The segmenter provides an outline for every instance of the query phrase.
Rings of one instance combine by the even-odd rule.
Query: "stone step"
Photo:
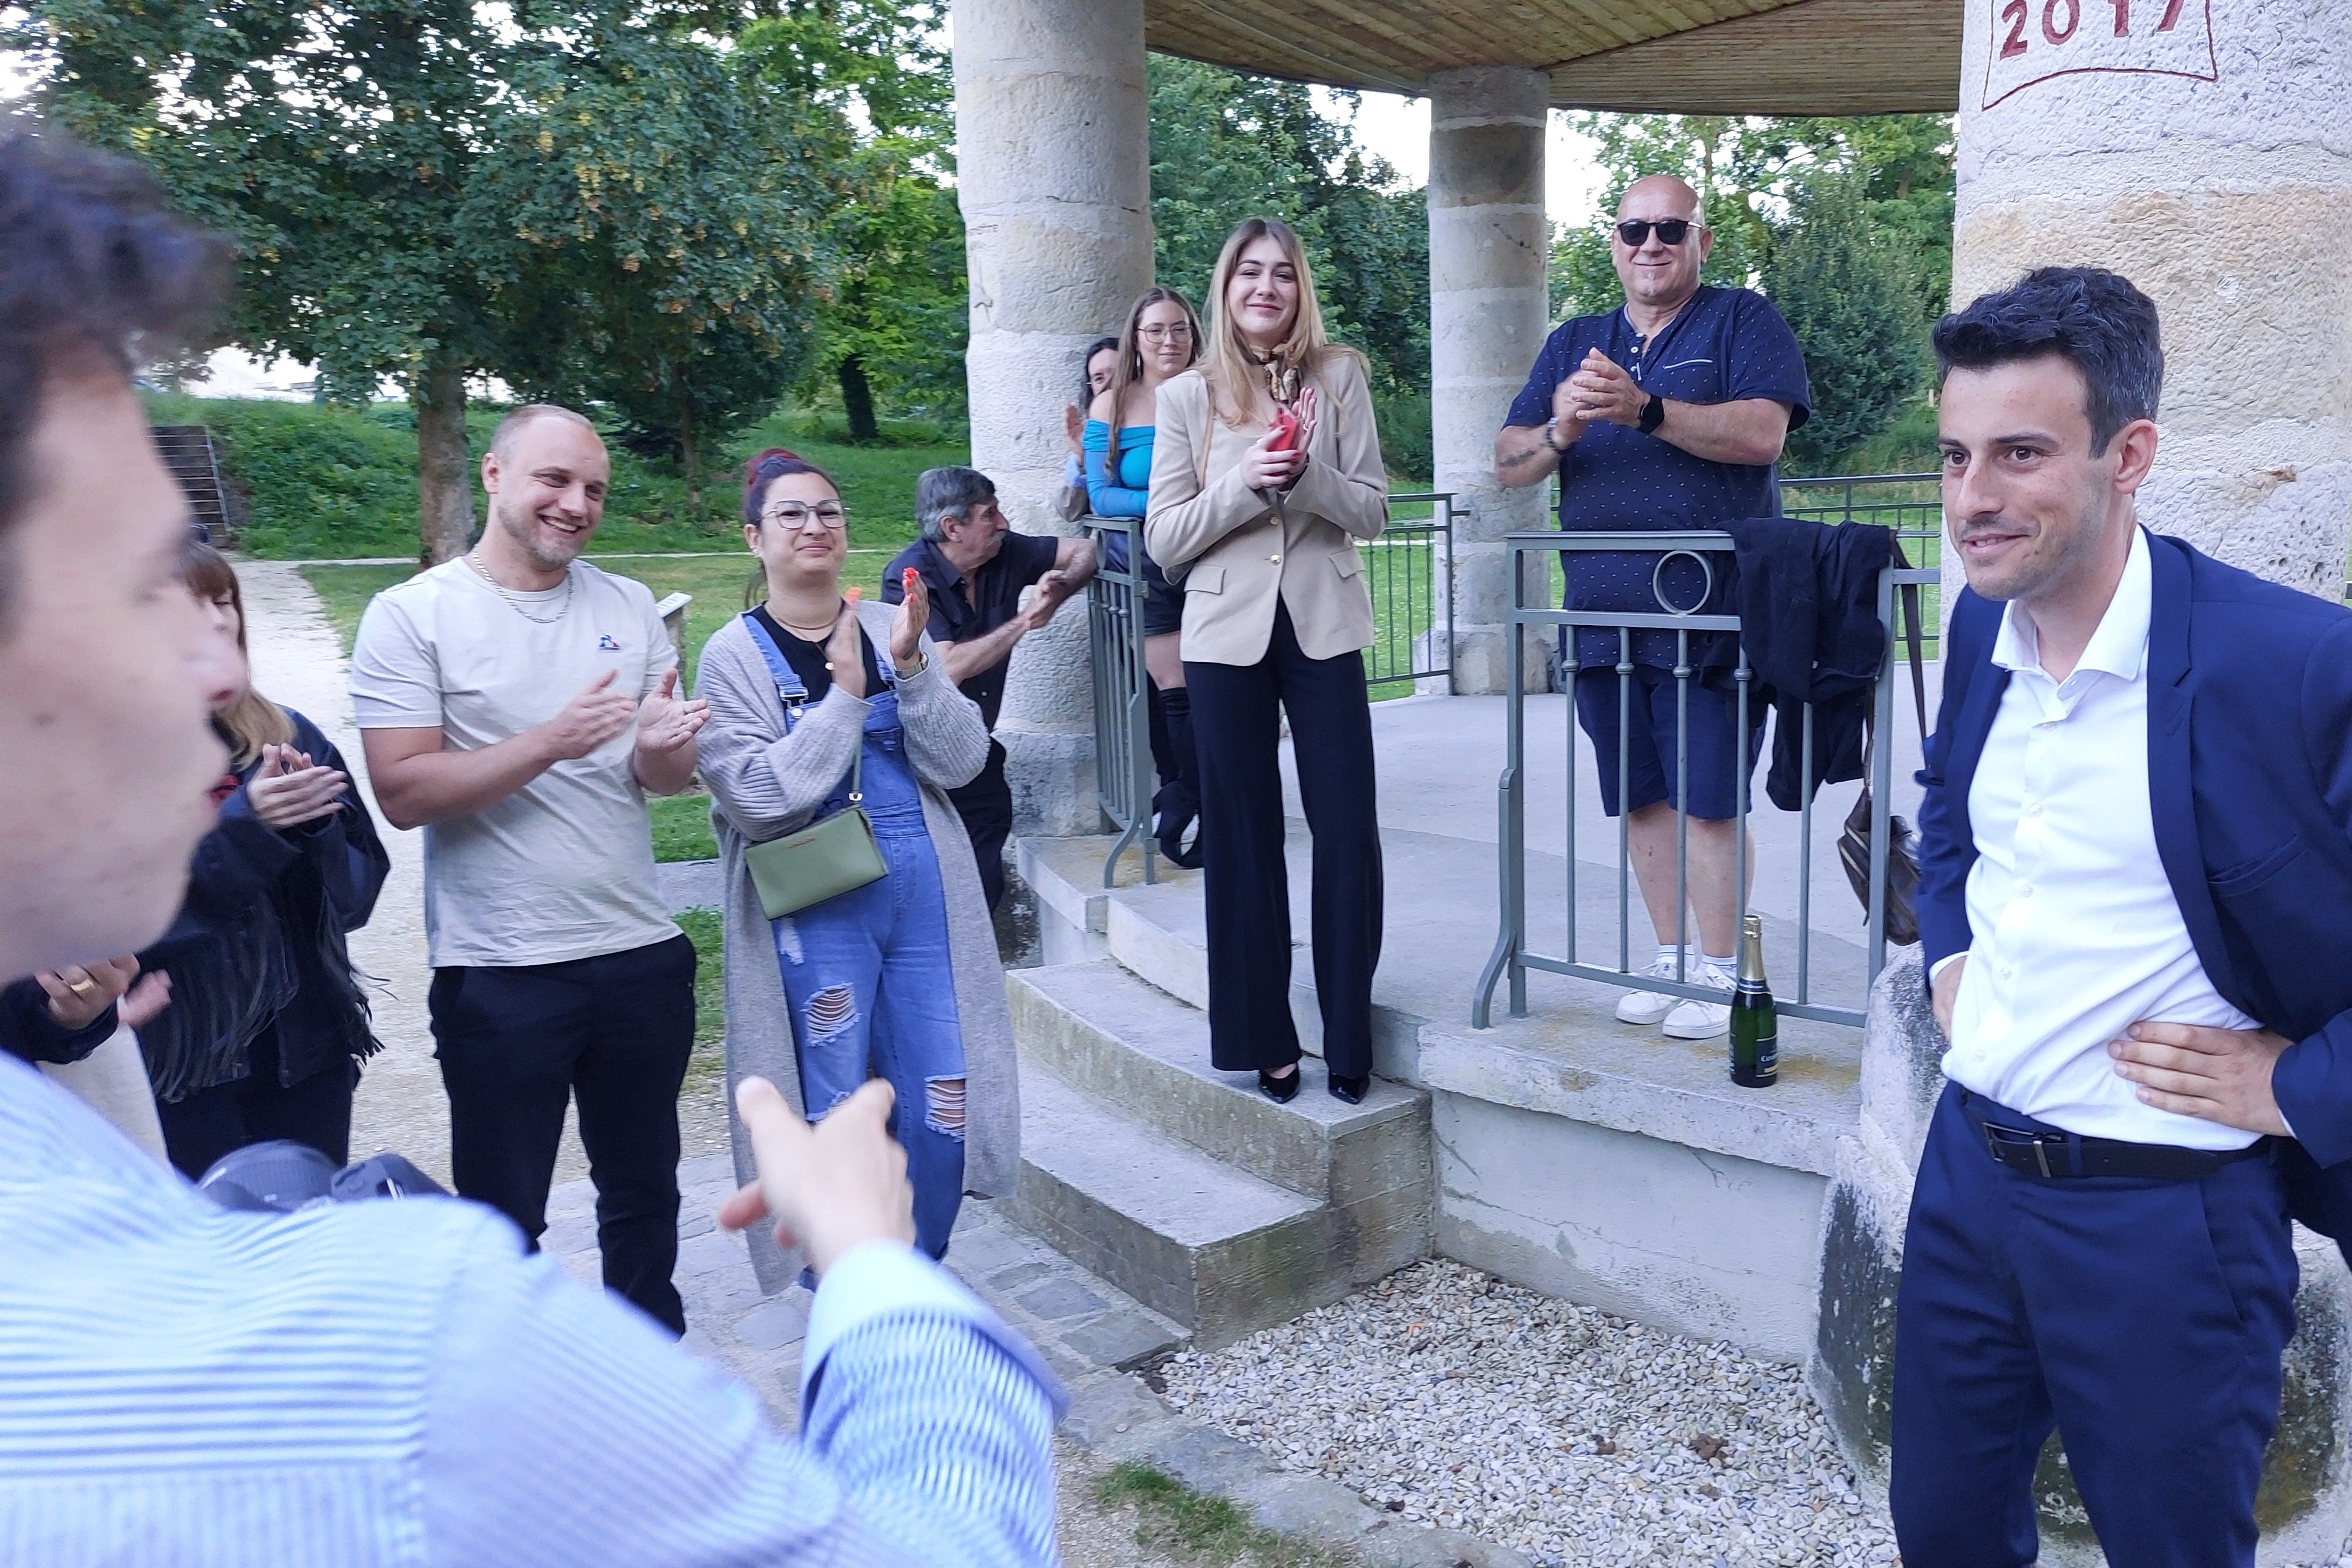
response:
[[[1221,1345],[1342,1297],[1359,1282],[1352,1248],[1333,1209],[1224,1163],[1118,1112],[1101,1099],[1068,1085],[1031,1058],[1021,1065],[1023,1163],[1014,1209],[1017,1220],[1075,1262],[1184,1327],[1204,1346]]]
[[[1205,1011],[1208,1001],[1208,968],[1204,907],[1196,887],[1171,882],[1161,886],[1125,890],[1103,905],[1103,951],[1121,965],[1159,990]],[[1384,1078],[1409,1079],[1416,1076],[1421,1021],[1417,1016],[1376,1002],[1371,1012],[1375,1069]],[[1305,940],[1293,938],[1289,1007],[1301,1047],[1310,1057],[1323,1056],[1323,1026],[1314,983],[1312,949]],[[1303,855],[1292,868],[1292,881],[1304,888],[1308,882]],[[1308,926],[1305,911],[1294,909],[1293,930],[1302,931]]]
[[[1396,1238],[1401,1256],[1419,1256],[1428,1242],[1427,1194],[1431,1180],[1428,1097],[1423,1091],[1377,1078],[1363,1104],[1349,1105],[1329,1095],[1323,1064],[1305,1061],[1301,1090],[1288,1105],[1277,1105],[1258,1090],[1255,1073],[1220,1071],[1212,1067],[1205,1016],[1110,962],[1097,962],[1013,972],[1008,989],[1019,1048],[1075,1088],[1109,1102],[1125,1115],[1276,1184],[1345,1210],[1406,1191],[1425,1201],[1380,1205],[1383,1223],[1408,1226],[1412,1236]]]

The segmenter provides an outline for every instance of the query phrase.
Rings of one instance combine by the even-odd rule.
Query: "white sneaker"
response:
[[[1614,1011],[1618,1021],[1640,1025],[1654,1025],[1666,1017],[1682,1005],[1682,998],[1669,994],[1633,990],[1623,994]],[[1659,959],[1645,968],[1633,972],[1641,976],[1670,980],[1675,979],[1675,964],[1672,959]],[[1695,959],[1685,965],[1685,973],[1695,979],[1704,966]]]
[[[1664,1016],[1662,1032],[1668,1037],[1689,1040],[1704,1040],[1727,1033],[1730,1010],[1729,1005],[1684,999]],[[1734,980],[1703,962],[1687,970],[1688,983],[1727,992],[1735,990]]]

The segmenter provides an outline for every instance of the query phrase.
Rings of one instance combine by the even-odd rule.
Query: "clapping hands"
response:
[[[349,788],[349,778],[343,772],[314,763],[309,755],[289,745],[268,743],[264,745],[259,767],[246,785],[247,797],[256,817],[272,828],[282,829],[331,816],[340,810]]]
[[[1264,491],[1288,488],[1304,472],[1309,460],[1309,447],[1317,429],[1318,402],[1317,389],[1310,385],[1302,391],[1292,409],[1298,425],[1288,449],[1277,451],[1271,448],[1272,428],[1244,454],[1242,464],[1244,483],[1251,489]]]
[[[642,754],[653,756],[667,755],[691,743],[709,718],[709,703],[701,700],[681,700],[676,695],[680,673],[674,668],[667,672],[660,686],[644,699],[635,710],[637,728],[636,750]]]

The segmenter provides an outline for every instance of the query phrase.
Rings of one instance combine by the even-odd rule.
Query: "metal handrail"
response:
[[[1145,884],[1156,883],[1156,845],[1150,834],[1152,763],[1150,751],[1148,676],[1145,669],[1142,601],[1150,590],[1143,574],[1141,519],[1087,516],[1079,520],[1097,540],[1098,567],[1087,588],[1089,646],[1097,758],[1097,795],[1100,808],[1120,832],[1104,861],[1103,886],[1114,887],[1118,859],[1130,846],[1141,843]],[[1113,537],[1124,540],[1125,568],[1114,567],[1109,544]]]
[[[1722,993],[1691,984],[1679,960],[1672,981],[1632,973],[1629,814],[1622,810],[1618,819],[1618,961],[1614,969],[1579,961],[1575,795],[1579,725],[1571,712],[1567,722],[1567,952],[1559,956],[1535,952],[1528,948],[1525,702],[1528,692],[1524,626],[1601,627],[1618,632],[1621,703],[1633,673],[1633,633],[1664,629],[1676,634],[1676,942],[1687,946],[1687,714],[1693,633],[1739,633],[1738,616],[1704,613],[1704,600],[1685,613],[1667,605],[1654,581],[1658,612],[1591,611],[1528,606],[1521,559],[1526,553],[1639,549],[1657,554],[1727,555],[1736,549],[1731,534],[1710,531],[1622,532],[1523,532],[1510,534],[1512,600],[1507,616],[1507,759],[1498,784],[1498,931],[1495,949],[1480,977],[1471,1008],[1473,1027],[1488,1027],[1495,986],[1507,978],[1509,1015],[1527,1016],[1527,973],[1532,970],[1717,1003]],[[1871,750],[1872,829],[1864,995],[1885,963],[1886,864],[1893,745],[1883,742]],[[1781,1013],[1860,1027],[1864,1006],[1833,1007],[1811,1001],[1811,881],[1812,791],[1801,795],[1796,996],[1780,1003]],[[1888,628],[1887,652],[1871,695],[1875,733],[1892,735],[1896,588],[1941,581],[1936,570],[1891,568],[1882,572],[1877,590],[1878,616]],[[1748,863],[1748,769],[1741,768],[1737,787],[1736,866]],[[1735,670],[1739,734],[1747,733],[1753,674],[1742,642]],[[1812,709],[1803,707],[1800,767],[1809,781],[1812,763]],[[1628,726],[1620,721],[1619,757],[1621,805],[1629,781]],[[1563,664],[1570,684],[1579,667],[1575,637],[1568,637]],[[1740,877],[1738,913],[1748,912],[1747,878]]]
[[[1142,574],[1142,519],[1089,516],[1077,521],[1097,538],[1101,565],[1088,588],[1089,628],[1099,804],[1119,834],[1105,859],[1103,886],[1113,887],[1120,857],[1139,841],[1143,848],[1145,883],[1156,882],[1155,844],[1150,834],[1152,767],[1149,746],[1149,679],[1144,662],[1141,604],[1150,590]],[[1391,494],[1388,506],[1429,504],[1428,521],[1391,521],[1378,540],[1363,542],[1376,626],[1374,644],[1367,650],[1368,687],[1451,678],[1454,666],[1453,492],[1427,491]],[[1108,545],[1114,535],[1126,541],[1127,570],[1112,569]]]

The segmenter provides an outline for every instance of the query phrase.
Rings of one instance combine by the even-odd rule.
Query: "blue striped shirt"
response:
[[[17,1568],[107,1563],[497,1564],[517,1568],[691,1564],[961,1565],[1014,1568],[1054,1562],[1051,1433],[1059,1395],[1032,1352],[947,1275],[898,1244],[872,1243],[838,1260],[815,1296],[803,1356],[801,1442],[774,1434],[749,1389],[681,1351],[626,1305],[569,1279],[491,1210],[456,1201],[369,1202],[270,1217],[219,1211],[32,1068],[0,1058],[0,1562]]]

